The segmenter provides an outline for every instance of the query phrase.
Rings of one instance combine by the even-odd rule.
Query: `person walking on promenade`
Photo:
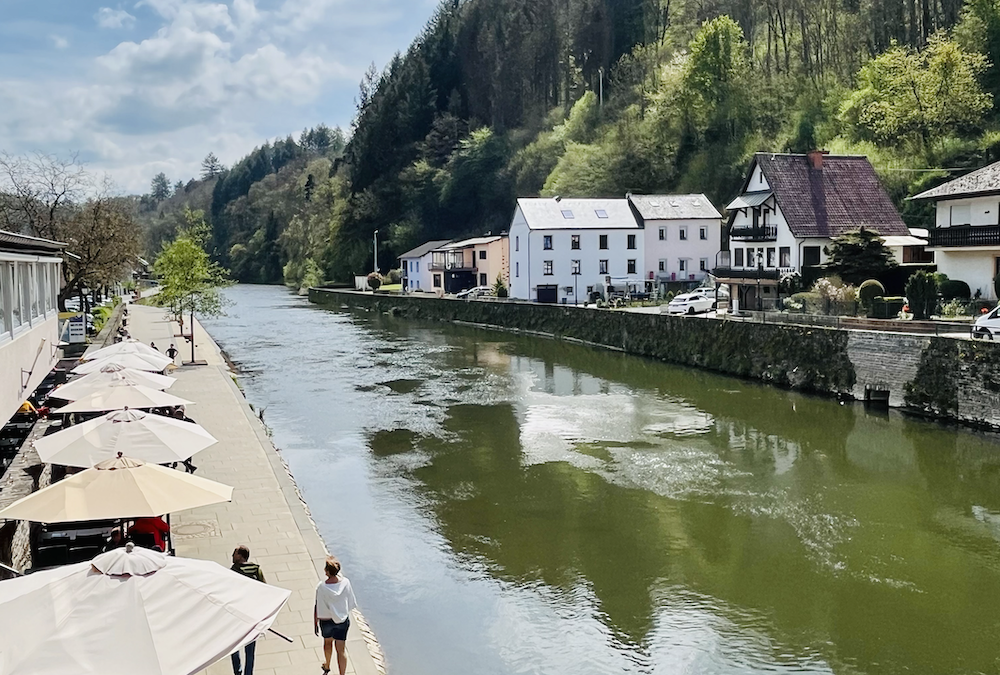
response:
[[[178,420],[195,424],[194,420],[186,416],[184,406],[183,405],[175,407],[173,414],[173,417]],[[193,474],[198,468],[192,463],[190,457],[182,462],[187,472]],[[176,462],[172,463],[172,468],[176,468]]]
[[[314,632],[318,636],[322,633],[324,644],[325,663],[321,665],[324,674],[329,673],[333,650],[336,648],[339,675],[345,675],[347,666],[346,642],[350,621],[349,616],[351,610],[357,607],[356,601],[351,583],[347,578],[340,574],[341,564],[335,556],[329,556],[326,560],[324,570],[327,578],[318,584],[316,591],[316,600],[314,610]]]
[[[249,562],[250,552],[247,546],[239,545],[233,552],[232,556],[233,564],[231,569],[238,573],[266,584],[264,575],[259,565]],[[253,675],[253,670],[255,658],[255,641],[245,645],[245,662],[241,664],[239,649],[231,654],[234,675]]]
[[[154,350],[159,351],[155,344],[155,342],[151,342],[150,345],[150,347]]]
[[[175,346],[174,343],[170,343],[170,345],[166,351],[166,356],[170,358],[171,360],[175,360],[178,353],[178,351]]]

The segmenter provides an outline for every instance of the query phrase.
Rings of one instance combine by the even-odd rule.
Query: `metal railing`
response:
[[[781,270],[773,268],[746,268],[718,267],[712,270],[712,275],[718,278],[741,280],[771,280],[776,281],[780,279]]]
[[[761,226],[739,227],[733,227],[730,233],[730,238],[748,241],[760,241],[775,240],[777,237],[777,225],[759,225]]]
[[[865,317],[820,315],[777,312],[760,312],[751,311],[738,314],[720,315],[724,320],[781,325],[802,325],[849,330],[863,330],[919,334],[924,335],[958,335],[971,336],[972,322],[925,321],[889,319],[870,319]]]
[[[995,246],[1000,245],[1000,225],[970,226],[966,225],[932,229],[928,232],[928,247]]]

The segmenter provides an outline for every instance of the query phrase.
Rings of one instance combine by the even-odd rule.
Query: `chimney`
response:
[[[822,170],[823,168],[824,156],[829,154],[829,150],[813,150],[807,154],[810,166],[813,170]]]
[[[560,202],[561,200],[561,196],[557,195],[554,198],[554,199],[556,202]]]

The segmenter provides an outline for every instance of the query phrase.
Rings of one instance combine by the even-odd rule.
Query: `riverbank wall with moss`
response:
[[[577,341],[676,364],[690,366],[807,392],[850,399],[887,398],[890,405],[933,417],[1000,429],[1000,344],[940,337],[795,325],[778,325],[564,306],[511,302],[467,301],[430,297],[364,293],[337,289],[313,289],[309,293],[310,302],[336,309],[361,309],[417,320],[460,322],[496,329]]]

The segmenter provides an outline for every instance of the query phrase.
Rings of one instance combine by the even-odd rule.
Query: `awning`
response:
[[[735,210],[759,206],[768,200],[773,195],[773,191],[764,191],[760,192],[754,192],[746,193],[738,197],[729,204],[726,208],[729,210]]]
[[[885,246],[890,247],[921,246],[927,246],[929,241],[911,236],[887,236],[882,238]]]

